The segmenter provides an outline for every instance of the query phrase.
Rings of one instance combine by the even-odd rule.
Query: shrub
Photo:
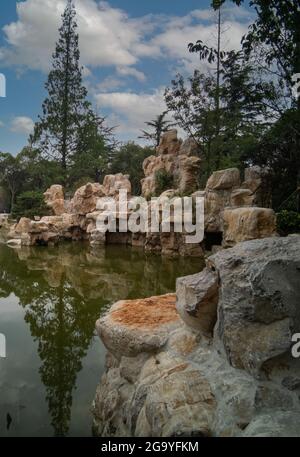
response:
[[[157,195],[159,195],[165,191],[173,188],[174,186],[174,178],[172,174],[167,172],[166,170],[160,170],[155,173],[155,183],[156,191]]]
[[[32,219],[35,216],[44,216],[49,214],[49,210],[46,205],[44,201],[44,197],[41,192],[33,191],[28,191],[19,195],[15,204],[12,211],[12,216],[15,218],[27,217]]]
[[[280,235],[286,235],[294,233],[300,233],[300,213],[293,211],[283,210],[278,213],[277,214],[277,228]]]

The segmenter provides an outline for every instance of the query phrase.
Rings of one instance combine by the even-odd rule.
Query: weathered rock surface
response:
[[[156,172],[163,171],[172,176],[173,176],[174,184],[178,192],[182,194],[190,194],[196,190],[198,185],[198,179],[201,161],[199,154],[199,148],[193,140],[189,139],[183,142],[177,138],[177,130],[170,130],[162,135],[160,144],[157,149],[157,154],[146,158],[143,164],[143,168],[145,177],[142,181],[142,194],[145,198],[149,198],[153,196],[157,196],[157,191]]]
[[[59,216],[66,212],[66,208],[65,204],[64,193],[63,187],[60,185],[53,185],[44,193],[45,201],[46,205],[52,210],[54,215]]]
[[[199,274],[179,279],[177,283],[177,315],[175,307],[175,297],[171,295],[143,300],[119,302],[97,323],[98,332],[108,348],[107,371],[98,387],[93,405],[94,433],[100,436],[147,436],[152,437],[197,436],[300,436],[300,362],[291,356],[291,334],[300,330],[300,291],[299,287],[300,255],[300,235],[286,238],[271,238],[240,243],[231,249],[224,250],[209,258],[205,269]]]
[[[168,294],[164,296],[138,300],[122,301],[118,302],[112,306],[109,313],[99,320],[96,325],[98,333],[107,348],[116,356],[121,355],[132,356],[142,352],[154,352],[163,346],[167,340],[170,329],[174,327],[179,320],[175,305],[175,294]],[[149,332],[148,336],[144,335]]]
[[[272,209],[252,207],[241,207],[232,209],[226,208],[223,213],[223,245],[226,247],[231,247],[241,241],[246,241],[256,239],[267,238],[271,236],[276,236],[276,217],[275,213]]]

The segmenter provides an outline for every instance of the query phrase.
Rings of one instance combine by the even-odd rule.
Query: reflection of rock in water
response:
[[[80,245],[67,244],[52,248],[22,248],[15,251],[4,246],[0,248],[0,282],[1,286],[0,295],[6,297],[13,293],[18,297],[21,305],[25,311],[25,320],[29,325],[32,337],[38,342],[38,352],[42,362],[40,369],[41,378],[46,390],[46,397],[55,435],[67,435],[71,414],[73,389],[75,388],[77,376],[82,367],[82,362],[90,345],[94,332],[95,322],[101,313],[101,309],[116,300],[169,292],[175,290],[175,277],[200,270],[199,260],[190,261],[188,266],[184,260],[164,261],[159,257],[145,257],[142,251],[111,246],[105,250],[93,251]]]

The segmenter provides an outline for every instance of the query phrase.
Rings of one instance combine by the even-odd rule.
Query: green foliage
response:
[[[163,133],[169,130],[176,125],[176,124],[166,119],[165,118],[168,113],[168,109],[167,111],[165,111],[159,115],[153,120],[145,123],[148,126],[152,129],[152,132],[148,132],[144,130],[142,130],[143,135],[138,138],[149,140],[148,141],[152,142],[155,148],[159,146],[161,136]]]
[[[30,139],[39,149],[44,156],[59,162],[62,170],[63,183],[68,185],[80,178],[78,169],[84,164],[89,168],[87,172],[97,182],[102,172],[107,153],[105,149],[110,147],[106,144],[111,134],[111,129],[107,129],[104,124],[104,119],[94,113],[87,98],[87,91],[82,82],[82,67],[80,67],[79,39],[77,31],[76,12],[72,0],[68,0],[62,19],[62,25],[59,30],[59,37],[53,57],[52,66],[45,87],[49,95],[42,104],[43,112],[35,126],[34,136]]]
[[[160,170],[156,172],[155,173],[155,180],[156,192],[158,196],[165,191],[173,188],[174,186],[174,177],[172,173],[169,173],[165,170]]]
[[[147,147],[142,147],[138,145],[133,142],[129,142],[122,145],[116,152],[109,168],[109,172],[113,174],[119,173],[128,174],[130,178],[132,185],[132,191],[133,195],[141,195],[141,180],[144,178],[143,165],[145,158],[155,153],[154,149]]]
[[[273,113],[268,102],[276,96],[272,83],[264,83],[257,80],[257,72],[253,65],[245,62],[241,52],[228,52],[226,59],[221,61],[222,66],[221,72],[223,76],[219,89],[215,77],[207,76],[197,71],[186,82],[180,74],[172,82],[172,86],[166,89],[165,96],[166,104],[180,126],[185,130],[188,135],[193,137],[199,145],[204,161],[202,167],[202,175],[200,179],[203,184],[212,172],[225,167],[242,166],[241,156],[247,151],[254,149],[263,133],[267,130]],[[216,110],[216,93],[217,89],[220,96],[220,106]]]
[[[13,218],[19,218],[23,217],[32,218],[35,216],[44,216],[49,214],[49,211],[45,205],[43,193],[35,191],[26,191],[18,196],[16,202],[13,207],[12,214]]]
[[[245,151],[243,156],[245,164],[265,166],[269,167],[273,171],[272,184],[273,206],[275,210],[280,209],[281,206],[299,186],[300,174],[300,112],[297,108],[285,112],[282,116],[280,120],[273,124],[266,134],[262,136],[256,148]],[[299,211],[299,200],[295,205],[294,209]]]
[[[282,235],[286,235],[294,233],[300,233],[300,213],[293,211],[283,210],[278,213],[277,214],[277,226],[278,232]]]
[[[300,30],[299,26],[300,20],[300,0],[274,0],[270,1],[262,0],[250,0],[249,6],[254,8],[256,13],[257,17],[254,23],[250,25],[248,32],[243,39],[243,48],[247,56],[257,54],[259,49],[264,48],[265,63],[269,66],[271,71],[275,74],[273,65],[276,65],[282,84],[287,86],[291,91],[292,83],[292,75],[300,72]],[[212,4],[217,9],[226,1],[224,0],[213,0]],[[238,5],[241,5],[245,0],[231,0]]]

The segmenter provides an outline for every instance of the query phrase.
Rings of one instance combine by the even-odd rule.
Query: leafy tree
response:
[[[245,62],[241,52],[230,51],[221,62],[221,83],[219,89],[215,78],[196,71],[186,82],[180,74],[172,82],[172,86],[166,90],[165,95],[166,104],[180,126],[197,141],[205,160],[201,185],[213,171],[220,168],[234,166],[241,166],[241,156],[245,150],[251,150],[255,148],[261,135],[265,132],[273,117],[273,110],[270,104],[277,97],[272,82],[261,82],[257,76],[257,72],[251,62]],[[221,105],[216,109],[215,97],[218,90]]]
[[[70,181],[74,187],[83,177],[96,182],[100,182],[108,172],[110,163],[113,159],[115,153],[116,143],[113,133],[113,128],[110,128],[105,125],[105,119],[96,115],[92,112],[89,112],[83,124],[78,131],[78,144],[77,149],[73,156],[72,166],[70,168]]]
[[[161,136],[164,132],[168,131],[168,130],[176,125],[176,124],[171,122],[166,119],[166,115],[168,114],[168,110],[166,111],[165,111],[159,115],[154,119],[148,122],[145,122],[146,125],[153,129],[153,131],[152,132],[148,132],[144,130],[142,130],[143,135],[138,138],[140,138],[145,139],[151,142],[153,142],[155,148],[159,145]]]
[[[67,177],[67,169],[71,162],[74,154],[78,150],[79,130],[82,126],[90,110],[90,104],[87,100],[87,91],[82,82],[82,69],[79,63],[80,54],[78,44],[77,24],[75,19],[76,13],[72,0],[69,0],[62,17],[62,25],[59,30],[59,37],[53,57],[52,68],[50,72],[45,86],[48,93],[48,97],[43,104],[43,113],[39,120],[35,126],[35,131],[32,140],[34,144],[38,144],[39,149],[48,156],[59,160],[63,171],[65,181]]]
[[[281,118],[271,126],[271,127],[260,139],[259,143],[256,148],[249,152],[245,150],[244,157],[245,163],[269,167],[273,172],[273,193],[273,207],[277,210],[287,208],[280,208],[283,203],[290,198],[293,193],[296,197],[298,188],[298,201],[295,201],[292,209],[300,211],[299,200],[298,171],[300,167],[300,152],[299,148],[300,134],[300,111],[297,109],[292,109],[285,112]]]
[[[268,1],[264,0],[250,0],[249,5],[255,8],[257,18],[254,23],[250,25],[248,32],[243,39],[243,47],[247,56],[257,52],[257,48],[262,46],[267,48],[265,55],[266,62],[272,72],[272,64],[276,65],[279,71],[279,74],[284,83],[288,85],[291,90],[293,84],[292,77],[295,73],[300,73],[300,0],[272,0]],[[212,5],[216,8],[225,3],[225,0],[213,0]],[[231,0],[238,5],[241,5],[245,0]],[[300,99],[298,99],[298,108],[300,108]]]
[[[129,142],[122,145],[116,153],[114,158],[109,169],[111,173],[118,173],[129,174],[132,185],[132,193],[135,195],[141,195],[141,181],[144,177],[143,168],[143,162],[145,158],[153,154],[154,150],[149,147],[142,147],[138,145],[133,142]]]
[[[210,47],[201,40],[197,40],[196,44],[192,43],[189,43],[188,48],[191,53],[198,53],[200,60],[207,60],[210,64],[216,62],[217,65],[216,70],[216,80],[215,101],[216,133],[216,137],[219,133],[221,120],[220,117],[220,105],[221,101],[220,96],[221,69],[222,65],[222,60],[225,58],[226,54],[221,48],[222,23],[221,4],[220,2],[216,0],[215,3],[215,8],[218,12],[217,19],[217,48]]]
[[[43,193],[35,191],[27,191],[20,194],[17,198],[13,208],[12,214],[14,218],[18,218],[25,217],[32,218],[35,216],[44,216],[49,214],[49,211],[46,206],[44,199]]]
[[[15,157],[8,153],[0,153],[0,183],[9,191],[10,197],[10,210],[12,210],[14,205],[17,193],[22,186],[24,177],[24,171],[20,162],[19,157]]]

